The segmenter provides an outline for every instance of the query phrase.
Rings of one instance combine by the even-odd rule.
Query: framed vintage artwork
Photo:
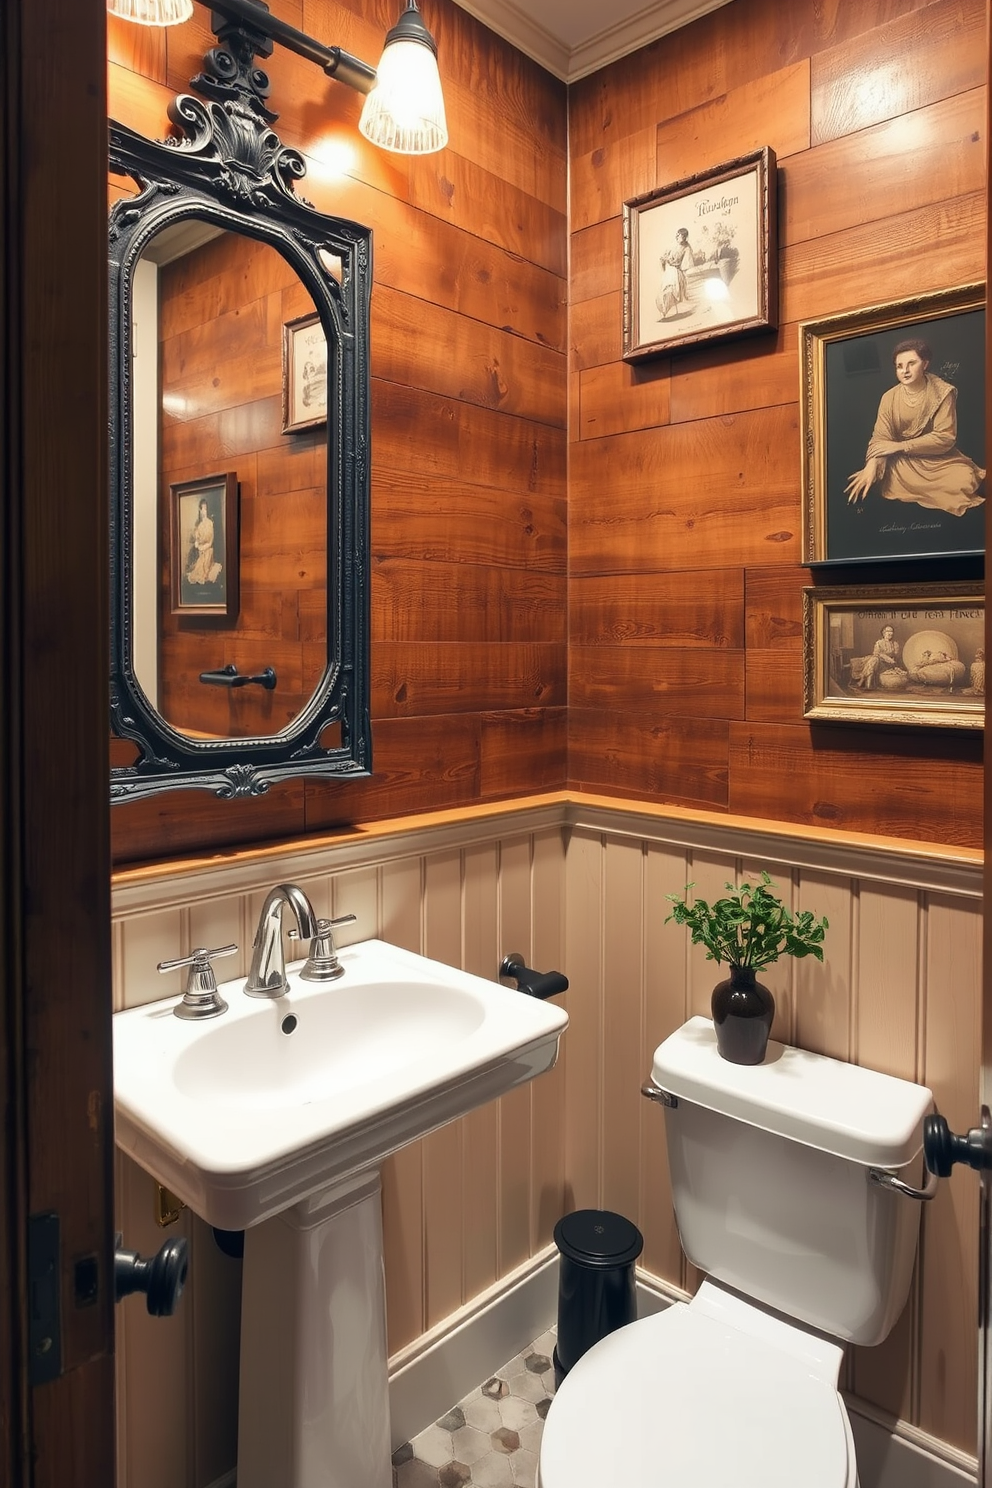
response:
[[[326,423],[328,378],[326,337],[319,316],[314,312],[287,322],[283,329],[283,433],[293,433]]]
[[[981,585],[918,584],[894,586],[804,588],[804,716],[809,719],[896,725],[916,725],[978,730],[984,726],[985,696],[984,595]]]
[[[776,168],[775,153],[767,147],[704,172],[623,202],[623,358],[631,361],[776,327],[778,310]]]
[[[984,554],[985,446],[985,289],[980,283],[846,313],[800,326],[804,560],[809,564],[940,558]]]
[[[230,472],[170,485],[168,524],[169,542],[168,566],[171,579],[171,614],[211,622],[221,619],[233,624],[237,620],[240,604],[239,533],[239,486],[235,472]]]

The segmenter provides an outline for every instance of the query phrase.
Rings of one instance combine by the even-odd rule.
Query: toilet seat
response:
[[[694,1306],[681,1303],[606,1336],[578,1361],[558,1390],[546,1420],[540,1452],[538,1488],[603,1488],[604,1483],[652,1488],[794,1488],[857,1488],[857,1473],[850,1424],[835,1382],[788,1350]]]

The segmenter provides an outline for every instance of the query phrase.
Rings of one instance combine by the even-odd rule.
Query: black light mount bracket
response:
[[[211,26],[221,45],[235,60],[242,89],[247,78],[253,92],[258,92],[251,80],[253,73],[257,73],[268,91],[268,76],[252,65],[254,57],[270,57],[275,42],[321,67],[328,76],[363,94],[369,93],[376,82],[376,69],[339,47],[329,47],[272,14],[263,0],[210,0]],[[193,82],[199,90],[200,78]]]

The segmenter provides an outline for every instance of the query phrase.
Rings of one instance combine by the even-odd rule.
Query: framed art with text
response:
[[[283,330],[283,433],[293,433],[325,424],[327,419],[328,365],[327,339],[319,317],[315,312],[285,323]]]
[[[804,588],[804,716],[808,719],[896,725],[918,725],[980,730],[984,725],[985,687],[984,593],[980,585],[931,585],[816,587]]]
[[[623,358],[633,362],[683,348],[776,328],[778,312],[776,174],[775,153],[767,147],[691,177],[623,202],[624,273],[623,312]]]

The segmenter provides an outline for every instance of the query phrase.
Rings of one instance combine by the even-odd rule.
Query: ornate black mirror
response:
[[[111,170],[136,182],[138,194],[115,203],[110,216],[111,732],[132,744],[135,759],[111,768],[111,799],[119,801],[178,787],[201,787],[229,797],[262,793],[274,782],[305,775],[365,776],[371,769],[368,660],[369,318],[371,232],[314,210],[294,189],[306,172],[301,154],[281,144],[266,102],[269,82],[254,60],[272,47],[241,24],[218,24],[218,41],[192,85],[203,98],[180,95],[169,110],[182,139],[155,142],[112,122],[110,132]]]

